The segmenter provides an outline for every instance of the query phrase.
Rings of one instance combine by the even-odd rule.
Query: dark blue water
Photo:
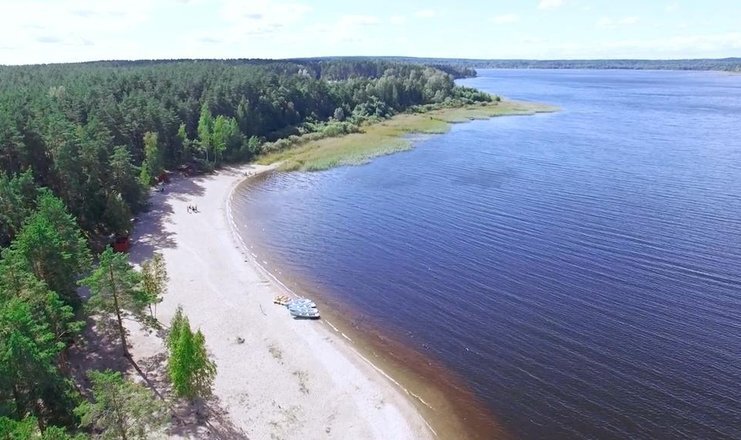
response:
[[[560,113],[527,117],[508,117],[457,125],[447,134],[424,139],[410,152],[381,158],[368,165],[313,173],[274,174],[240,196],[242,223],[259,233],[259,244],[278,265],[328,297],[365,310],[369,318],[463,376],[510,432],[521,438],[741,438],[741,77],[712,73],[604,71],[481,71],[479,77],[462,83],[512,98],[552,103],[563,107]]]

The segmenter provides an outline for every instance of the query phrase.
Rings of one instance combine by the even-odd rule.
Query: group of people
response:
[[[188,213],[199,213],[199,211],[197,205],[188,205],[187,207]]]

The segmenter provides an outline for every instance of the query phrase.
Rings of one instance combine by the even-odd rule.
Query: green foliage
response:
[[[259,138],[253,136],[243,141],[240,149],[239,156],[241,159],[247,160],[252,158],[256,156],[260,153],[261,149],[261,143]]]
[[[161,253],[154,253],[153,257],[142,264],[142,280],[143,298],[149,308],[151,317],[156,319],[156,305],[162,301],[162,295],[166,292],[167,288],[168,277],[164,258]]]
[[[191,400],[210,397],[212,391],[213,381],[216,374],[216,364],[209,359],[205,344],[205,338],[199,329],[194,335],[188,320],[179,307],[173,318],[167,340],[167,345],[169,353],[168,372],[175,391],[177,395]]]
[[[0,246],[7,245],[10,241],[20,229],[25,219],[32,213],[35,204],[36,190],[33,175],[30,169],[20,174],[9,176],[5,172],[0,172]]]
[[[490,102],[494,99],[499,97],[494,98],[487,93],[472,88],[464,87],[458,87],[453,90],[452,98],[462,104],[472,104],[476,102]]]
[[[341,106],[335,109],[333,116],[334,119],[338,121],[343,121],[345,118],[345,113]]]
[[[41,436],[41,440],[85,440],[89,437],[81,433],[74,435],[69,434],[65,429],[59,427],[53,426],[48,426]]]
[[[126,340],[126,332],[122,320],[122,314],[125,309],[139,315],[147,301],[140,288],[141,280],[141,275],[133,269],[128,262],[125,254],[115,253],[109,245],[100,255],[98,266],[91,275],[79,283],[90,288],[92,294],[86,306],[94,311],[115,315],[124,357],[130,357]]]
[[[75,320],[73,308],[62,300],[57,293],[49,290],[45,283],[37,279],[30,270],[28,263],[19,252],[6,248],[2,253],[2,258],[0,262],[0,301],[8,301],[12,299],[19,299],[29,306],[36,322],[47,324],[56,342],[68,341],[81,330],[83,323]]]
[[[147,167],[142,167],[139,174],[138,180],[139,184],[143,187],[147,187],[151,186],[153,182],[153,178],[149,172]]]
[[[25,440],[33,438],[38,432],[37,420],[31,416],[19,421],[4,417],[0,417],[0,440]]]
[[[74,285],[76,275],[86,268],[90,257],[79,229],[57,198],[44,191],[37,200],[35,212],[9,247],[3,250],[0,262],[0,415],[11,415],[20,420],[31,413],[40,427],[53,423],[69,425],[72,421],[75,393],[68,380],[59,370],[59,356],[84,324],[76,320],[71,304],[76,304]],[[63,299],[56,291],[67,293]]]
[[[204,103],[201,110],[197,128],[200,148],[204,152],[207,162],[209,157],[209,152],[213,147],[211,138],[211,134],[213,129],[213,117],[207,104]]]
[[[55,426],[47,426],[43,433],[40,433],[37,420],[31,416],[19,421],[4,417],[0,417],[0,440],[26,440],[30,439],[49,440],[85,440],[88,438],[84,434],[70,435],[65,429]]]
[[[125,235],[129,233],[132,227],[131,219],[132,217],[132,212],[120,193],[116,192],[110,192],[107,197],[106,207],[103,216],[103,221],[105,221],[109,229],[116,234],[121,234]]]
[[[186,324],[186,322],[189,327],[189,322],[187,317],[185,316],[181,306],[177,307],[176,312],[171,321],[170,328],[165,342],[169,353],[171,353],[174,351],[178,341],[180,337],[181,331]]]
[[[91,257],[86,242],[75,220],[67,211],[61,200],[44,190],[37,199],[35,212],[25,223],[21,231],[11,245],[11,249],[26,260],[29,268],[39,280],[44,281],[50,289],[58,293],[70,304],[78,304],[78,298],[76,294],[76,277],[88,269]]]
[[[281,162],[280,169],[288,171],[294,170],[313,171],[322,170],[337,166],[363,164],[375,157],[400,151],[408,150],[412,146],[407,136],[412,133],[442,133],[448,131],[450,123],[515,114],[532,114],[538,112],[555,111],[555,108],[541,105],[508,101],[501,103],[496,100],[488,103],[481,103],[465,106],[449,106],[445,104],[434,104],[414,108],[412,112],[399,114],[376,123],[366,124],[361,127],[347,123],[329,123],[327,127],[343,124],[360,131],[337,137],[324,136],[323,132],[312,132],[295,139],[286,139],[264,145],[265,154],[259,159],[261,163]],[[312,129],[322,130],[317,123]]]
[[[232,153],[237,151],[241,145],[243,140],[243,136],[235,119],[230,117],[219,115],[214,121],[212,131],[210,138],[212,143],[214,154],[214,162],[218,164],[221,162],[226,152]]]
[[[100,432],[99,439],[144,439],[151,438],[152,433],[162,428],[166,422],[167,416],[164,403],[157,399],[153,393],[143,386],[123,378],[120,373],[109,371],[103,372],[92,371],[89,375],[92,385],[93,402],[85,402],[76,408],[75,413],[81,418],[81,426],[91,427]]]
[[[151,178],[159,175],[163,170],[163,155],[158,142],[158,134],[155,132],[146,132],[143,137],[144,141],[144,160],[142,163],[142,173],[140,176],[140,182],[144,185],[144,179],[149,175],[151,184]]]
[[[189,138],[187,132],[185,123],[181,123],[178,129],[177,135],[177,139],[179,142],[179,152],[174,159],[175,159],[179,162],[183,162],[189,160],[198,149],[195,141]]]
[[[130,211],[137,211],[144,205],[144,192],[142,186],[137,178],[137,168],[133,165],[131,155],[127,148],[123,146],[116,146],[110,156],[109,165],[110,189],[107,194],[119,194],[123,200],[128,206]]]
[[[62,375],[57,367],[57,359],[59,354],[65,347],[46,322],[39,320],[31,305],[16,296],[4,301],[0,306],[0,415],[12,415],[19,421],[30,414],[37,418],[40,428],[49,423],[67,424],[71,422],[71,409],[74,403],[72,397],[74,392],[69,383]]]

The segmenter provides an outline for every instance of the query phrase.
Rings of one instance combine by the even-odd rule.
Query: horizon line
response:
[[[544,63],[551,62],[618,62],[622,61],[647,62],[681,62],[704,61],[736,61],[741,62],[741,56],[686,58],[469,58],[447,57],[388,55],[328,55],[326,56],[292,57],[282,58],[242,58],[238,57],[230,58],[168,58],[106,59],[41,63],[7,64],[0,64],[1,67],[45,66],[52,65],[84,64],[126,62],[130,63],[143,62],[171,62],[194,61],[269,61],[283,62],[311,60],[340,59],[375,59],[408,60],[429,60],[475,62],[540,62]]]

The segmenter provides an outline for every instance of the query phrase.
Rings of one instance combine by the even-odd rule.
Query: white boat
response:
[[[314,302],[307,298],[295,298],[290,300],[289,300],[287,304],[285,304],[289,307],[296,306],[301,306],[316,307],[316,304]]]
[[[289,300],[284,304],[294,318],[313,319],[318,319],[320,316],[315,303],[307,298],[294,298]]]
[[[310,319],[317,319],[321,317],[317,309],[313,308],[307,308],[305,309],[289,309],[290,314],[295,318]]]

